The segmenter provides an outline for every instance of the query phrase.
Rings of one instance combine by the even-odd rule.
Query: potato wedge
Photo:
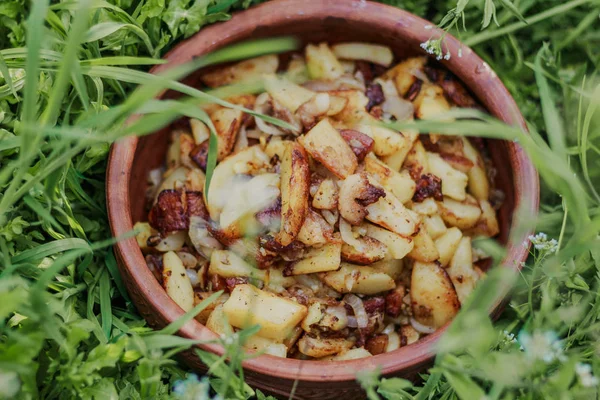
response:
[[[373,176],[384,188],[392,193],[401,203],[406,203],[414,196],[416,185],[407,171],[398,172],[393,170],[372,155],[365,158],[364,163],[365,171]]]
[[[442,180],[442,194],[455,200],[462,201],[466,199],[466,188],[468,181],[467,175],[453,168],[436,153],[427,152],[427,156],[430,172],[438,177]]]
[[[169,251],[163,255],[163,285],[170,298],[186,312],[192,309],[194,305],[194,293],[192,285],[181,260],[176,253]]]
[[[403,142],[402,146],[397,149],[396,152],[390,155],[382,157],[383,162],[389,166],[392,169],[396,171],[400,171],[405,161],[408,154],[412,148],[414,143],[417,139],[419,135],[417,131],[410,130],[406,130],[402,132]]]
[[[393,79],[397,90],[400,96],[405,96],[410,88],[418,79],[415,75],[415,71],[419,70],[423,70],[423,68],[427,62],[427,57],[415,57],[406,60],[400,63],[385,73],[383,77],[387,79]]]
[[[407,155],[404,163],[404,167],[409,170],[411,176],[417,178],[424,174],[431,173],[428,160],[427,153],[421,141],[420,140],[416,140]]]
[[[460,202],[447,197],[442,202],[438,202],[440,209],[440,214],[445,222],[450,226],[454,226],[464,230],[471,228],[477,223],[482,213],[478,203],[473,197],[469,196],[464,201]]]
[[[181,162],[180,158],[181,154],[180,149],[180,136],[186,132],[178,130],[171,132],[171,140],[169,146],[167,150],[166,159],[166,163],[167,169],[174,169],[180,166]]]
[[[338,78],[344,73],[344,69],[335,55],[331,50],[327,43],[323,42],[317,45],[308,44],[305,49],[305,54],[309,76],[313,79],[333,80]]]
[[[317,93],[298,85],[284,78],[281,78],[274,75],[269,75],[264,77],[265,87],[270,96],[293,113],[295,113],[301,105],[311,100]]]
[[[472,292],[479,277],[473,268],[471,240],[469,237],[463,237],[460,242],[446,271],[452,281],[458,296],[460,303],[463,304],[469,294]]]
[[[377,202],[385,193],[384,189],[372,184],[369,180],[367,173],[349,175],[341,184],[340,191],[338,198],[338,209],[342,217],[351,224],[356,225],[360,224],[368,214],[367,207]]]
[[[423,221],[424,226],[431,238],[435,240],[446,232],[447,228],[443,220],[439,214],[437,214],[427,217]]]
[[[438,206],[436,202],[433,197],[429,197],[424,200],[420,202],[413,202],[410,207],[411,210],[422,216],[427,216],[437,214],[439,210]]]
[[[388,275],[368,266],[360,266],[347,263],[342,263],[339,270],[326,273],[323,279],[327,284],[340,293],[354,293],[368,295],[374,294],[392,289],[396,286],[394,280]]]
[[[346,243],[342,244],[341,257],[343,261],[360,265],[368,265],[384,259],[388,252],[387,246],[376,239],[369,236],[365,236],[357,239],[361,245],[359,249],[356,248]]]
[[[224,312],[224,304],[218,304],[210,314],[208,318],[206,323],[206,327],[218,335],[223,337],[233,332],[233,328],[228,321],[226,314]]]
[[[313,198],[312,206],[317,209],[331,210],[337,208],[338,202],[338,187],[334,181],[330,179],[324,179],[320,184]]]
[[[371,356],[373,355],[363,347],[355,348],[343,352],[332,357],[327,360],[336,361],[345,361],[358,359]]]
[[[366,118],[370,118],[370,116],[366,109],[369,100],[361,90],[334,90],[328,92],[331,98],[344,99],[345,101],[344,108],[340,111],[336,113],[334,119],[348,124],[358,123]],[[338,99],[337,103],[341,103]]]
[[[416,117],[423,120],[430,119],[438,119],[440,114],[446,113],[450,110],[450,106],[443,93],[443,89],[439,86],[427,83],[423,83],[419,94],[414,101],[415,111]],[[444,119],[450,121],[453,119]]]
[[[316,125],[305,135],[299,138],[298,140],[310,155],[325,166],[326,168],[338,177],[343,179],[352,174],[356,169],[358,163],[355,155],[350,147],[335,128],[331,124],[328,119],[324,119]]]
[[[303,354],[312,357],[319,358],[339,353],[346,351],[352,347],[353,342],[349,340],[341,338],[316,338],[305,334],[298,342],[298,350]]]
[[[369,114],[362,119],[360,123],[357,124],[352,128],[371,137],[374,141],[373,152],[378,156],[383,157],[390,156],[406,148],[411,139],[409,137],[405,137],[402,133],[377,125],[378,121]]]
[[[333,227],[327,223],[327,222],[320,214],[309,208],[306,218],[296,239],[300,242],[308,246],[321,245],[333,241]]]
[[[293,301],[259,289],[249,284],[236,285],[231,293],[230,298],[223,304],[223,310],[231,325],[238,328],[243,328],[257,324],[261,327],[257,334],[262,337],[282,341],[287,337],[298,323],[300,323],[307,313],[307,308]]]
[[[138,245],[142,251],[146,251],[150,249],[150,246],[148,246],[148,240],[149,238],[158,234],[158,231],[152,228],[148,222],[136,222],[133,227],[136,232],[136,240]]]
[[[490,184],[485,169],[485,165],[480,153],[470,142],[467,137],[461,137],[463,144],[463,153],[474,165],[467,174],[468,176],[468,188],[470,193],[478,200],[488,200],[489,198]]]
[[[191,134],[184,133],[179,136],[180,154],[179,158],[182,165],[190,169],[199,167],[195,164],[190,157],[190,153],[195,146],[195,141]]]
[[[208,273],[211,275],[218,275],[225,278],[244,277],[249,277],[264,281],[266,280],[266,271],[254,267],[248,263],[237,254],[230,250],[214,250],[212,253]]]
[[[297,275],[314,273],[319,272],[333,271],[339,268],[341,261],[341,243],[330,243],[318,248],[312,248],[304,254],[304,258],[294,263],[292,267],[292,275]]]
[[[214,311],[217,306],[221,305],[229,298],[229,294],[223,294],[211,303],[206,306],[200,313],[196,315],[195,319],[202,324],[206,325],[211,313]],[[200,292],[194,291],[194,306],[196,306],[210,296],[213,292]]]
[[[278,357],[286,358],[287,354],[287,349],[286,345],[282,343],[278,343],[274,341],[257,335],[252,335],[254,336],[249,337],[244,344],[244,348],[254,351]]]
[[[287,146],[291,141],[286,140],[282,140],[282,138],[278,136],[271,136],[269,141],[264,148],[264,151],[270,160],[271,159],[276,156],[277,156],[279,160],[283,160],[285,150]]]
[[[263,74],[271,74],[276,72],[279,64],[278,55],[265,55],[237,63],[226,67],[222,67],[202,75],[201,79],[203,83],[212,88],[242,82],[247,82],[260,79]]]
[[[454,317],[460,308],[460,303],[452,283],[446,271],[435,263],[429,263],[415,262],[413,266],[411,281],[411,300],[414,318],[421,324],[437,329]]]
[[[393,259],[401,259],[407,255],[412,250],[414,245],[412,237],[406,237],[369,223],[366,223],[362,225],[366,230],[366,235],[374,238],[386,245],[388,249],[389,256]]]
[[[500,232],[499,225],[496,214],[496,212],[491,205],[487,200],[480,200],[479,205],[482,212],[479,219],[474,227],[466,233],[473,235],[479,235],[489,237],[495,236]]]
[[[414,329],[411,325],[403,325],[400,329],[401,342],[405,342],[407,346],[418,341],[420,337],[420,336],[419,332]]]
[[[286,246],[294,240],[300,231],[304,223],[308,210],[308,204],[310,181],[310,172],[308,162],[308,155],[302,146],[296,142],[289,142],[286,146],[280,167],[281,175],[281,199],[282,203],[281,222],[281,228],[276,238],[279,243]]]
[[[320,302],[314,302],[308,307],[308,311],[306,316],[301,323],[301,327],[304,331],[308,332],[312,331],[311,326],[319,323],[323,317],[322,306]]]
[[[414,246],[412,251],[407,255],[415,260],[423,262],[432,262],[438,260],[440,255],[435,244],[433,240],[423,227],[419,230],[418,234],[413,237]]]
[[[230,154],[236,141],[237,136],[241,126],[242,116],[243,115],[242,111],[228,108],[220,108],[212,113],[210,116],[215,128],[218,140],[218,145],[217,160],[220,161]]]
[[[284,276],[281,269],[271,268],[268,271],[265,283],[270,291],[277,293],[281,293],[287,288],[292,286],[296,284],[296,280],[292,277],[288,277]]]
[[[212,220],[218,221],[222,210],[231,198],[232,192],[232,187],[235,183],[239,174],[250,175],[254,175],[270,168],[269,159],[259,146],[255,145],[247,148],[239,152],[228,157],[217,165],[214,171],[206,204]]]
[[[332,50],[337,58],[347,60],[363,60],[387,67],[393,62],[393,54],[391,50],[388,46],[378,45],[369,43],[353,42],[342,43],[332,46]]]
[[[366,218],[370,221],[400,235],[407,236],[413,235],[417,231],[418,226],[412,215],[394,195],[386,190],[386,196],[381,198],[376,202],[371,204],[366,207],[368,213]]]
[[[462,236],[462,232],[456,227],[450,228],[442,235],[435,240],[435,246],[439,253],[439,260],[440,264],[444,267],[448,265],[454,254]]]
[[[379,272],[381,272],[389,276],[394,280],[400,279],[404,266],[404,261],[401,259],[386,259],[372,264],[371,263],[370,267]]]

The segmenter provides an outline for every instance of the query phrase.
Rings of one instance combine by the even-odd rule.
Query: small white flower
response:
[[[559,340],[555,332],[551,331],[542,332],[534,330],[533,335],[521,330],[518,337],[518,341],[521,345],[523,350],[529,359],[533,361],[540,360],[548,364],[556,360],[561,361],[566,361],[562,344]]]
[[[593,376],[592,372],[592,368],[590,364],[584,363],[576,363],[575,370],[581,383],[585,387],[594,387],[598,385],[599,381],[597,377]]]
[[[528,238],[534,246],[536,250],[543,251],[550,253],[555,253],[558,249],[558,243],[556,239],[552,239],[548,240],[548,236],[545,233],[541,232],[534,236],[530,235]]]
[[[451,57],[451,55],[449,51],[447,51],[446,55],[444,57],[445,60],[449,60]]]

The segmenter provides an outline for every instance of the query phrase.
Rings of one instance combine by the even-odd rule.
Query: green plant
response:
[[[131,307],[110,248],[113,241],[107,228],[104,199],[104,167],[110,142],[123,135],[149,133],[183,113],[204,118],[192,104],[207,100],[207,94],[178,85],[175,80],[203,63],[258,54],[255,46],[217,54],[158,78],[144,73],[176,41],[190,35],[208,23],[226,19],[231,9],[250,6],[251,0],[147,0],[45,1],[5,0],[0,8],[0,205],[0,398],[169,398],[175,396],[221,396],[225,398],[266,397],[249,389],[243,382],[239,348],[245,334],[222,340],[231,362],[204,352],[199,355],[211,368],[212,380],[195,380],[171,357],[193,343],[173,335],[181,322],[154,333]],[[359,376],[370,399],[489,398],[590,398],[598,395],[594,376],[600,374],[598,339],[599,197],[596,192],[600,178],[598,109],[600,94],[597,84],[600,3],[596,0],[497,0],[434,0],[426,2],[387,0],[442,25],[470,45],[496,70],[516,99],[531,128],[531,138],[482,115],[471,114],[439,131],[518,139],[530,153],[543,178],[542,209],[536,228],[548,235],[533,238],[537,246],[520,276],[494,272],[455,321],[435,365],[417,385],[400,379],[379,379],[376,372]],[[490,300],[486,293],[514,284],[511,304],[496,324],[488,319],[485,306]],[[144,101],[165,86],[183,91],[189,98],[177,103]],[[146,114],[136,125],[125,128],[121,123],[135,110]],[[260,51],[273,51],[287,49],[291,42],[279,41]],[[431,37],[430,49],[443,51],[443,38]],[[482,242],[488,251],[502,251]],[[176,381],[187,382],[172,392]]]

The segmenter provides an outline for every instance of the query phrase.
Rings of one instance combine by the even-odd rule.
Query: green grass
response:
[[[172,356],[196,342],[174,336],[183,319],[160,331],[149,330],[130,302],[119,277],[105,211],[104,174],[110,142],[126,134],[146,134],[184,114],[207,119],[194,104],[217,99],[218,93],[204,93],[177,83],[177,79],[202,65],[286,49],[295,44],[287,39],[227,49],[156,77],[145,73],[174,44],[212,22],[226,20],[231,10],[250,6],[253,1],[227,0],[113,0],[49,1],[4,0],[0,5],[0,234],[0,398],[84,398],[88,399],[207,398],[218,393],[226,399],[266,398],[243,383],[241,343],[253,330],[242,331],[223,341],[227,353],[222,357],[197,351],[201,360],[210,366],[210,377],[192,377]],[[419,1],[386,0],[438,23],[473,47],[498,74],[517,101],[530,126],[531,137],[480,114],[461,114],[455,124],[419,123],[418,129],[518,140],[531,157],[543,178],[541,212],[536,222],[520,214],[519,219],[543,233],[519,276],[499,269],[489,275],[462,310],[442,342],[436,363],[416,385],[401,379],[380,379],[376,371],[357,376],[370,399],[546,399],[597,398],[600,369],[599,323],[600,213],[600,89],[597,71],[600,64],[600,2],[596,0],[445,0]],[[512,300],[500,319],[493,323],[486,314],[495,292],[511,289]],[[178,102],[146,101],[165,87],[183,92],[188,98]],[[135,111],[145,114],[134,126],[124,127],[122,122]],[[500,256],[503,250],[485,241],[486,250]],[[192,318],[205,304],[201,304],[185,317]]]

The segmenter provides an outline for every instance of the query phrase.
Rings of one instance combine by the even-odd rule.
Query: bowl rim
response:
[[[194,57],[251,36],[256,25],[253,21],[269,20],[270,24],[280,24],[293,18],[298,20],[323,19],[330,16],[344,18],[349,24],[392,25],[419,44],[442,32],[431,23],[401,9],[377,3],[362,1],[311,0],[300,2],[293,0],[274,0],[234,14],[229,21],[208,26],[194,36],[180,43],[164,56],[170,62],[151,68],[150,73],[157,73],[190,60]],[[429,362],[435,357],[434,346],[451,322],[413,344],[388,353],[361,359],[345,361],[307,361],[260,355],[244,361],[244,368],[256,373],[269,375],[276,378],[306,381],[355,381],[357,371],[379,367],[382,374],[387,375],[416,368]],[[462,79],[469,88],[474,89],[464,79],[469,70],[475,71],[477,85],[485,88],[478,97],[483,102],[494,103],[492,114],[505,122],[526,129],[526,125],[517,105],[494,71],[469,48],[447,33],[444,45],[453,56],[462,51],[462,57],[454,56],[447,60],[442,60],[443,65]],[[109,221],[113,237],[122,237],[133,229],[129,198],[129,185],[131,170],[138,141],[138,137],[127,137],[112,144],[107,167],[106,194]],[[172,322],[184,314],[183,310],[171,300],[147,267],[135,238],[129,237],[114,244],[121,273],[132,278],[135,290],[164,321]],[[539,203],[539,177],[526,153],[515,143],[507,142],[512,169],[520,172],[513,176],[515,191],[515,209],[519,208],[533,216],[537,214]],[[501,266],[517,270],[528,255],[528,249],[521,245],[531,232],[521,232],[516,241],[507,243],[507,257]],[[217,335],[194,319],[180,328],[179,335],[187,338],[213,342]],[[222,347],[214,342],[197,345],[202,349],[219,354],[223,353]],[[490,314],[495,317],[501,312],[505,299],[499,298]]]

